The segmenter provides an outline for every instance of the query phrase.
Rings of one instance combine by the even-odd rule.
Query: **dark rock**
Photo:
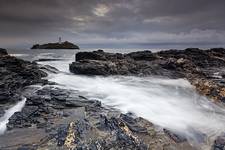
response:
[[[23,145],[20,147],[16,149],[19,150],[36,150],[37,148],[37,146],[33,145]]]
[[[169,130],[165,129],[162,130],[173,140],[177,143],[181,143],[187,141],[187,139],[183,136]]]
[[[57,137],[57,145],[59,146],[63,146],[65,142],[67,135],[68,125],[62,125],[58,128]]]
[[[223,78],[225,78],[225,74],[224,73],[220,76]]]
[[[143,143],[137,143],[132,137],[128,135],[123,132],[119,131],[118,133],[117,131],[117,137],[116,137],[118,142],[117,146],[119,149],[123,149],[121,148],[126,147],[130,149],[131,149],[147,150],[148,149],[147,145],[146,145]]]
[[[9,123],[7,124],[7,128],[9,129],[18,128],[31,127],[33,123],[34,124],[38,123],[37,121],[37,117],[40,116],[38,109],[38,107],[36,106],[26,106],[26,108],[25,106],[21,112],[17,112],[13,114],[13,116],[9,119]]]
[[[5,113],[6,112],[2,109],[0,109],[0,119]]]
[[[102,115],[100,115],[99,124],[98,123],[98,128],[102,130],[110,130],[111,131],[116,129],[117,127],[118,129],[118,123],[115,119],[115,118],[108,119],[106,116]]]
[[[70,71],[76,74],[79,74],[94,75],[92,74],[97,75],[105,75],[116,74],[116,72],[117,72],[114,64],[112,63],[105,62],[93,60],[86,60],[88,61],[82,60],[84,61],[74,62],[68,67],[70,67]]]
[[[87,60],[104,60],[102,61],[113,60],[124,59],[124,55],[119,53],[114,53],[116,54],[111,53],[107,53],[102,50],[97,50],[99,51],[87,52],[80,52],[76,54],[76,61]]]
[[[82,139],[84,139],[87,135],[87,134],[91,133],[89,132],[91,129],[90,123],[86,120],[82,120],[84,119],[80,120],[76,123],[76,127],[75,128],[76,132],[75,132],[78,137]]]
[[[10,95],[9,91],[0,91],[0,104],[8,103],[9,99],[11,99],[10,96],[11,98],[11,93]]]
[[[53,73],[58,73],[60,71],[58,69],[49,65],[43,65],[45,66],[40,66],[40,69]]]
[[[5,109],[9,106],[21,100],[21,94],[24,88],[25,87],[34,84],[46,84],[46,80],[42,80],[42,77],[46,77],[47,75],[45,72],[40,70],[39,66],[35,63],[33,63],[19,59],[15,57],[8,55],[6,50],[2,49],[0,51],[0,103],[0,109]]]
[[[223,78],[225,63],[225,49],[221,48],[215,48],[207,50],[203,50],[196,48],[189,48],[184,50],[169,50],[152,53],[149,51],[134,52],[126,54],[111,53],[107,53],[101,50],[99,51],[79,53],[76,54],[76,61],[72,63],[69,67],[71,72],[75,74],[94,75],[102,75],[106,76],[111,75],[131,75],[146,76],[150,75],[171,78],[185,78],[189,80],[191,84],[193,84],[200,93],[209,97],[217,101],[224,101],[225,93],[225,82],[219,78],[215,78],[214,72],[218,72]],[[209,82],[211,86],[206,86]],[[219,91],[221,92],[214,92]]]
[[[43,58],[33,61],[35,62],[39,62],[52,61],[60,61],[64,59],[55,59],[51,58],[53,59],[47,58]]]
[[[0,48],[0,55],[8,55],[7,50],[5,49]]]
[[[126,55],[115,53],[117,54],[109,53],[95,51],[93,52],[87,52],[77,53],[76,58],[77,56],[77,61],[70,64],[70,71],[76,74],[97,75],[162,75],[169,74],[169,71],[167,71],[163,68],[162,63],[166,63],[167,61],[159,59],[155,59],[159,57],[154,55],[149,51],[138,52],[130,53]]]
[[[217,137],[217,138],[214,143],[213,148],[213,150],[224,150],[225,144],[225,136],[221,136]]]
[[[76,57],[76,61],[85,60],[85,59],[96,60],[106,60],[106,58],[103,51],[95,51],[93,52],[81,52],[77,53]]]
[[[167,59],[169,58],[173,58],[177,59],[181,58],[190,60],[192,63],[199,67],[203,68],[212,66],[217,67],[223,65],[225,65],[225,61],[222,59],[218,57],[220,57],[224,58],[225,56],[224,50],[223,48],[219,48],[207,50],[201,50],[197,48],[187,48],[189,49],[181,50],[171,50],[158,52],[157,55],[158,55]]]
[[[156,55],[155,57],[151,51],[140,51],[138,52],[133,52],[126,55],[127,56],[132,58],[133,59],[138,61],[139,60],[144,60],[148,61],[155,60],[156,59]]]
[[[121,118],[129,128],[132,132],[140,133],[144,133],[147,134],[148,132],[146,128],[139,125],[135,119],[130,116],[123,114],[121,114],[120,118],[121,116]]]

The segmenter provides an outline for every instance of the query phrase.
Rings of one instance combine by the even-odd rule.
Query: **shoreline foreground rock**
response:
[[[36,44],[31,47],[31,49],[79,49],[79,46],[76,45],[70,42],[66,41],[65,42],[59,43],[55,43],[41,44],[43,45]]]
[[[107,149],[114,150],[146,150],[150,149],[157,150],[173,150],[188,149],[186,150],[196,149],[182,136],[167,129],[159,130],[150,122],[140,117],[135,117],[133,113],[123,114],[115,109],[104,108],[98,100],[89,99],[85,97],[78,91],[60,89],[55,83],[42,79],[48,75],[41,69],[48,70],[55,70],[50,66],[43,66],[16,58],[9,55],[6,50],[0,48],[0,71],[1,75],[0,82],[1,93],[0,98],[0,122],[6,110],[14,105],[21,100],[21,96],[26,97],[26,103],[22,110],[13,114],[6,123],[7,131],[2,135],[0,135],[0,149],[7,150],[34,150],[49,149],[53,150],[57,149],[66,150],[70,149],[75,150],[79,149],[86,150],[103,150]],[[141,61],[139,63],[147,61],[157,61],[155,54],[148,51],[131,53],[126,55],[106,53],[101,51],[90,53],[78,53],[76,57],[81,66],[84,62],[88,64],[91,60],[91,68],[93,62],[96,66],[96,62],[101,63],[98,67],[104,71],[104,75],[117,74],[128,74],[129,69],[135,67],[134,62]],[[162,63],[166,71],[163,70],[157,74],[167,75],[174,67],[178,69],[185,61],[177,59]],[[223,137],[218,137],[212,147],[214,149],[223,149],[225,141]],[[114,65],[114,70],[108,71],[111,68],[105,68],[101,62],[103,62],[107,65]],[[221,52],[215,52],[215,58],[223,56]],[[107,64],[113,62],[118,59],[121,64]],[[120,68],[116,68],[122,64],[129,68]],[[130,73],[137,73],[138,69]],[[142,68],[143,73],[148,72]],[[163,57],[169,57],[170,53]],[[126,59],[132,62],[130,65]],[[89,75],[93,72],[87,71]],[[183,76],[182,73],[177,76]],[[200,71],[196,70],[197,74]],[[99,70],[97,73],[100,74]]]
[[[21,92],[25,86],[27,86],[35,84],[42,84],[46,83],[46,80],[43,80],[42,77],[46,77],[47,75],[48,74],[43,71],[41,71],[36,63],[33,63],[19,59],[15,57],[8,55],[7,51],[4,49],[0,49],[0,77],[1,75],[0,84],[0,109],[2,108],[3,109],[5,105],[10,104],[12,104],[21,100]]]

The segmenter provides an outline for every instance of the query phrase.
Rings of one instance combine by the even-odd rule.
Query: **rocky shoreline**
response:
[[[1,85],[0,114],[4,115],[4,111],[20,100],[22,96],[26,97],[26,103],[21,112],[16,112],[9,120],[6,133],[0,136],[0,149],[7,150],[20,149],[18,150],[49,149],[89,149],[93,150],[114,149],[135,149],[139,150],[152,149],[159,150],[168,149],[187,150],[195,148],[189,144],[185,138],[166,129],[160,129],[145,119],[137,117],[132,114],[122,114],[117,110],[106,108],[97,100],[89,99],[80,94],[78,91],[69,90],[65,90],[56,84],[43,79],[47,75],[43,70],[53,70],[55,69],[47,66],[40,66],[35,63],[24,61],[8,55],[6,50],[0,48]],[[223,87],[220,82],[213,74],[216,68],[223,77],[222,70],[216,67],[224,67],[225,50],[212,49],[208,51],[194,50],[189,49],[184,51],[179,51],[173,50],[164,52],[154,53],[148,51],[125,54],[118,54],[106,53],[102,51],[88,52],[81,52],[76,55],[76,62],[70,65],[70,70],[76,74],[95,75],[139,75],[143,76],[150,75],[157,75],[174,78],[186,77],[202,93],[209,96],[215,97],[215,100],[223,101],[220,89]],[[218,137],[212,148],[222,150],[225,144],[224,137]],[[196,52],[200,57],[195,58]],[[210,86],[216,84],[218,87]],[[205,86],[206,82],[210,83]],[[53,72],[57,73],[56,69]],[[213,89],[219,92],[213,91]]]
[[[153,53],[150,51],[146,51],[134,52],[126,54],[114,53],[107,53],[102,50],[91,52],[81,52],[77,53],[76,57],[76,61],[70,64],[70,71],[76,74],[95,75],[101,75],[105,76],[110,75],[121,75],[156,76],[160,76],[170,78],[184,78],[188,79],[191,84],[195,86],[198,91],[202,94],[207,96],[217,101],[224,102],[225,96],[225,84],[224,80],[225,74],[225,49],[221,48],[215,48],[207,50],[203,50],[196,48],[189,48],[184,50],[169,50]]]
[[[21,91],[22,93],[24,87],[29,85],[38,84],[46,84],[47,81],[42,79],[42,77],[46,77],[47,75],[45,72],[38,69],[38,65],[34,63],[30,63],[30,62],[19,59],[16,58],[9,55],[5,49],[0,49],[0,72],[1,76],[0,87],[0,105],[1,111],[4,107],[6,103],[6,105],[7,106],[9,103],[12,104],[21,100]],[[2,115],[0,112],[0,116]]]

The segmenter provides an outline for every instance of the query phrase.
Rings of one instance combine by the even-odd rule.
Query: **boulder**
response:
[[[76,61],[85,60],[100,60],[104,61],[111,60],[115,60],[124,59],[124,55],[119,53],[109,53],[105,52],[102,50],[96,50],[98,51],[88,52],[80,52],[76,54]]]

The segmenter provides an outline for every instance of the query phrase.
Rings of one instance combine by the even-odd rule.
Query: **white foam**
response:
[[[0,119],[0,135],[4,133],[6,131],[7,127],[8,126],[6,126],[9,121],[9,118],[16,112],[20,112],[24,106],[26,101],[26,98],[23,98],[23,100],[19,102],[14,106],[5,111],[4,117],[3,115]]]
[[[132,77],[123,77],[119,76],[111,77],[92,77],[64,74],[56,74],[51,80],[60,84],[65,88],[77,90],[89,97],[101,100],[105,104],[120,109],[123,113],[132,112],[139,116],[147,119],[153,123],[160,126],[186,135],[188,138],[197,139],[196,135],[203,134],[207,135],[207,137],[214,137],[225,131],[225,112],[223,109],[211,102],[206,98],[197,94],[194,89],[187,80],[181,79],[176,80],[172,79],[166,79],[150,77],[146,78]]]
[[[29,54],[10,54],[10,56],[19,57],[29,56]]]

